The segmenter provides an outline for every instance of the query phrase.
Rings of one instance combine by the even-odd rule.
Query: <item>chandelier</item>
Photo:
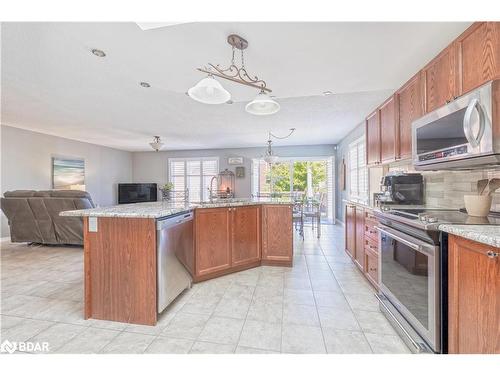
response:
[[[279,156],[275,154],[274,153],[272,149],[272,140],[271,138],[273,137],[277,139],[285,139],[289,137],[293,134],[296,129],[295,128],[291,128],[289,134],[283,137],[281,137],[277,136],[270,132],[269,131],[268,136],[267,147],[266,152],[263,158],[265,162],[269,164],[273,164],[277,162],[279,160]]]
[[[163,147],[164,143],[161,142],[160,136],[154,136],[153,141],[148,144],[157,152]]]
[[[214,78],[216,77],[225,79],[240,84],[255,88],[259,90],[258,95],[250,102],[245,106],[245,110],[250,113],[256,115],[268,115],[273,114],[279,111],[280,105],[268,95],[272,90],[268,88],[265,81],[249,74],[245,66],[244,55],[244,51],[248,46],[248,42],[243,38],[234,34],[228,35],[227,42],[232,46],[232,58],[229,67],[223,68],[219,64],[215,65],[211,63],[202,68],[197,68],[197,70],[207,74],[207,77],[203,79],[193,87],[189,89],[187,93],[192,99],[205,104],[222,104],[228,102],[231,98],[231,94]],[[235,58],[236,50],[241,50],[240,66],[237,65]]]

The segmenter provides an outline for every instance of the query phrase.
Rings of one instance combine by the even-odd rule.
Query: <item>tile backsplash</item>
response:
[[[475,194],[477,191],[477,181],[483,179],[500,178],[500,170],[478,170],[476,171],[419,171],[424,176],[425,186],[425,201],[426,205],[438,208],[464,208],[464,203],[463,196],[469,194]],[[395,164],[389,166],[389,171],[395,171],[399,170],[413,172],[415,172],[411,164]],[[500,212],[500,189],[493,196],[492,211]]]

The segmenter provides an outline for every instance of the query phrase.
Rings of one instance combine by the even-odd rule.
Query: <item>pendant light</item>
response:
[[[208,76],[200,81],[193,87],[188,90],[188,95],[193,99],[199,102],[206,104],[222,104],[226,102],[231,99],[231,94],[226,90],[223,87],[212,75]]]
[[[296,129],[295,128],[291,128],[289,133],[285,136],[280,137],[270,132],[269,131],[268,136],[267,147],[265,155],[263,156],[263,160],[267,163],[271,165],[275,163],[279,160],[279,156],[275,154],[274,153],[272,147],[272,140],[271,138],[273,137],[277,139],[285,139],[289,137],[293,134]]]
[[[279,111],[280,105],[270,97],[267,93],[262,90],[256,97],[253,101],[249,102],[245,107],[245,110],[249,113],[256,115],[270,115],[275,113]]]
[[[153,142],[149,143],[149,145],[157,152],[163,147],[164,143],[161,142],[161,140],[159,136],[154,136]]]

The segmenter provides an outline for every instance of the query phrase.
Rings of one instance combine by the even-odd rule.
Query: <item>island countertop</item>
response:
[[[496,225],[471,225],[469,224],[465,225],[443,224],[438,227],[442,231],[481,243],[495,247],[500,247],[500,226]]]
[[[117,205],[105,207],[99,207],[88,209],[65,211],[60,212],[60,216],[87,217],[110,217],[133,218],[152,218],[156,219],[170,216],[190,211],[199,208],[218,208],[257,205],[290,205],[294,203],[289,199],[275,198],[251,198],[245,199],[237,199],[219,200],[212,202],[189,203],[155,202],[138,203]]]

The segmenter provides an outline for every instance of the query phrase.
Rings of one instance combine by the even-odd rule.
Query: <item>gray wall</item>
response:
[[[253,148],[216,149],[198,150],[167,151],[161,152],[133,152],[133,178],[134,182],[154,182],[160,184],[166,183],[168,179],[168,158],[197,157],[219,157],[219,169],[222,170],[226,168],[234,172],[236,166],[227,164],[228,157],[232,157],[239,156],[244,158],[245,178],[236,178],[235,183],[235,195],[238,197],[249,197],[251,194],[251,159],[261,157],[265,152],[265,147],[257,147]],[[292,157],[331,156],[335,154],[334,145],[315,145],[313,146],[294,146],[272,147],[276,154],[283,157]]]
[[[39,190],[52,188],[52,169],[51,160],[52,156],[65,156],[85,158],[85,181],[86,189],[92,196],[95,203],[101,205],[112,205],[117,203],[117,189],[116,184],[120,182],[130,182],[132,178],[132,153],[95,145],[29,131],[2,125],[1,130],[1,193],[11,190],[22,189],[30,189]],[[2,212],[0,237],[5,237],[9,235],[7,221]]]
[[[337,150],[336,159],[337,167],[336,165],[337,177],[335,180],[336,188],[336,201],[337,219],[344,222],[344,210],[345,206],[341,200],[348,198],[348,190],[341,191],[339,185],[339,181],[338,174],[340,170],[341,166],[342,159],[344,159],[347,167],[347,162],[348,144],[365,134],[365,123],[363,122],[358,125],[344,138],[337,144]],[[347,179],[347,172],[346,177]]]

